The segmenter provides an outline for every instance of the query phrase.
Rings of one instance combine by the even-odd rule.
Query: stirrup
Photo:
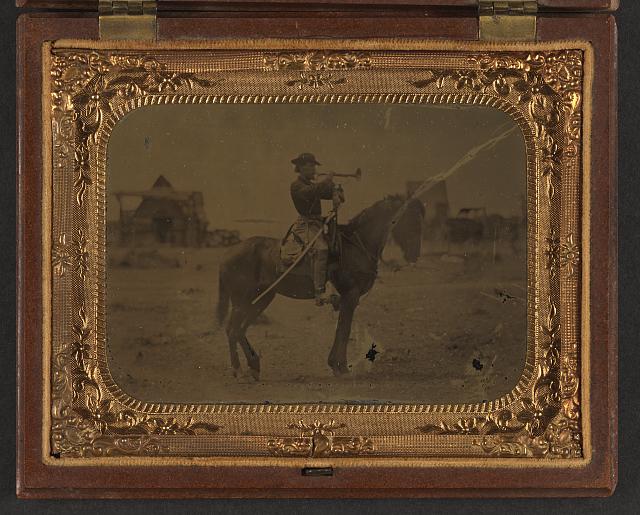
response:
[[[340,310],[340,302],[341,298],[339,294],[333,292],[330,296],[329,300],[335,312]]]
[[[316,290],[315,297],[315,302],[317,306],[322,306],[330,302],[330,295],[325,291],[327,290]]]
[[[340,306],[340,295],[336,293],[327,294],[325,291],[321,293],[317,293],[315,299],[316,306],[323,306],[327,304],[331,305],[335,311],[338,311]]]
[[[315,298],[315,302],[316,306],[320,307],[330,302],[330,298],[323,293],[324,294],[316,294]]]

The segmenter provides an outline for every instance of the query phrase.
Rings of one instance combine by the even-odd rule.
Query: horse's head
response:
[[[405,203],[407,204],[399,208],[403,210],[392,228],[392,236],[394,240],[402,250],[404,259],[409,263],[416,263],[420,256],[423,237],[423,223],[426,211],[423,202],[414,197]]]

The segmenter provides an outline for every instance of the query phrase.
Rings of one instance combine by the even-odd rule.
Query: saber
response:
[[[265,291],[261,293],[253,300],[251,304],[254,305],[281,282],[288,273],[297,265],[313,246],[316,241],[322,234],[327,223],[331,221],[335,216],[336,212],[332,210],[325,220],[323,226],[293,262]]]

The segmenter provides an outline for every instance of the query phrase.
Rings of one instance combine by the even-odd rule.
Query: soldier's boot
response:
[[[313,279],[315,291],[315,301],[317,306],[322,306],[328,303],[332,303],[334,299],[332,295],[327,293],[326,288],[327,272],[328,250],[316,250],[313,262]]]

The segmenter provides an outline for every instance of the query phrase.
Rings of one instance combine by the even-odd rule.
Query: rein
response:
[[[355,236],[355,241],[348,236],[344,232],[340,232],[340,236],[348,241],[361,250],[364,254],[372,263],[374,267],[373,273],[368,274],[377,277],[378,271],[378,261],[380,260],[380,256],[376,256],[367,249],[362,240],[358,232],[354,230],[353,233]]]

